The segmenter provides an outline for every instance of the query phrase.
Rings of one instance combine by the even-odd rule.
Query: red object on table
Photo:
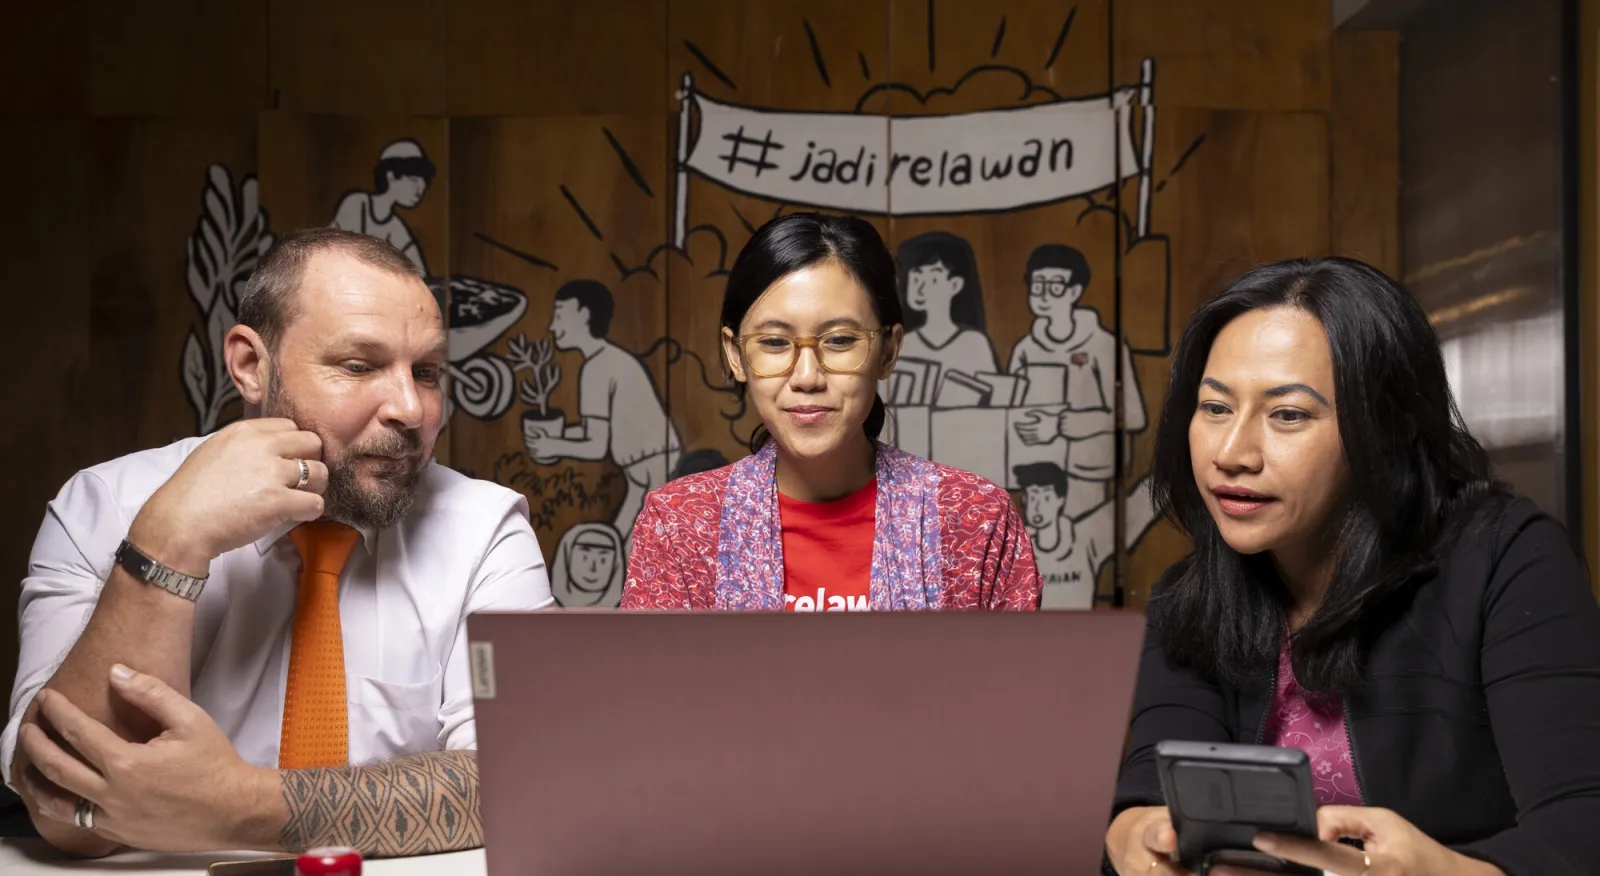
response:
[[[345,847],[329,847],[309,850],[298,857],[296,863],[296,876],[361,876],[362,868],[362,857],[358,851]]]

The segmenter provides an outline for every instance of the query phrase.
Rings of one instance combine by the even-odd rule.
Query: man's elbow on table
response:
[[[117,851],[122,847],[119,843],[51,817],[41,808],[50,805],[51,795],[62,795],[61,789],[44,787],[49,783],[32,765],[25,751],[18,744],[14,751],[10,777],[12,785],[26,806],[30,820],[42,839],[64,854],[84,858],[102,858]],[[37,714],[38,708],[36,703],[29,706],[19,726],[38,725]]]

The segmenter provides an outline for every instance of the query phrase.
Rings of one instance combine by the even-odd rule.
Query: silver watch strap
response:
[[[158,563],[145,554],[125,538],[119,547],[115,559],[116,563],[140,580],[180,597],[192,601],[196,600],[202,591],[207,579],[189,576]]]

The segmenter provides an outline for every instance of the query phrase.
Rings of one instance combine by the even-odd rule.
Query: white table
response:
[[[248,852],[226,852],[197,855],[170,855],[142,852],[127,852],[96,860],[60,859],[43,841],[34,839],[0,839],[0,874],[7,876],[41,876],[75,872],[123,873],[144,876],[190,876],[204,872],[212,862],[256,859],[274,856]],[[484,851],[477,849],[463,852],[408,858],[368,860],[363,863],[363,876],[486,876]]]
[[[0,839],[0,873],[4,876],[43,876],[74,872],[133,874],[142,876],[187,876],[204,872],[211,862],[257,859],[274,856],[247,852],[222,853],[199,855],[168,855],[140,852],[123,853],[92,861],[59,859],[52,854],[50,848],[40,840]],[[365,860],[362,876],[486,876],[486,866],[483,849],[410,858]]]

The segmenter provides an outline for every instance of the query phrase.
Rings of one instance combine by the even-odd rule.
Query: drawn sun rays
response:
[[[990,83],[1007,78],[1015,80],[1014,105],[1061,100],[1065,97],[1050,85],[1035,81],[1028,69],[1002,60],[1007,51],[1008,15],[998,15],[986,63],[976,65],[957,76],[951,84],[922,89],[911,83],[894,80],[875,81],[865,51],[855,50],[864,87],[853,108],[856,113],[865,113],[874,100],[890,93],[904,95],[925,108],[934,99],[953,97],[975,79]],[[587,195],[563,181],[556,192],[589,235],[607,247],[609,259],[621,281],[642,273],[660,281],[659,257],[670,252],[689,260],[688,237],[704,236],[716,241],[717,263],[707,271],[707,276],[725,275],[727,270],[727,235],[714,224],[702,224],[689,229],[681,248],[665,242],[654,246],[640,263],[630,264],[620,243],[610,240],[583,202]],[[837,66],[830,67],[827,48],[808,15],[800,15],[796,23],[803,35],[818,82],[827,89],[846,84],[839,80]],[[627,177],[648,201],[655,202],[656,193],[623,143],[610,129],[601,125],[599,132]],[[1110,189],[1081,197],[1080,221],[1097,212],[1118,213],[1132,243],[1133,218],[1121,207],[1120,191]],[[733,76],[696,42],[685,37],[681,44],[695,65],[732,92],[741,90]],[[1076,3],[1064,12],[1039,71],[1050,71],[1062,56],[1079,14]],[[937,0],[926,0],[926,61],[929,72],[937,72],[939,62],[939,20]],[[550,260],[481,234],[474,235],[488,244],[541,268],[560,271]],[[1187,146],[1166,176],[1156,182],[1155,191],[1162,191],[1207,138],[1201,133]],[[748,235],[758,228],[761,220],[729,201],[734,218]],[[772,215],[782,214],[786,205],[778,204]]]

